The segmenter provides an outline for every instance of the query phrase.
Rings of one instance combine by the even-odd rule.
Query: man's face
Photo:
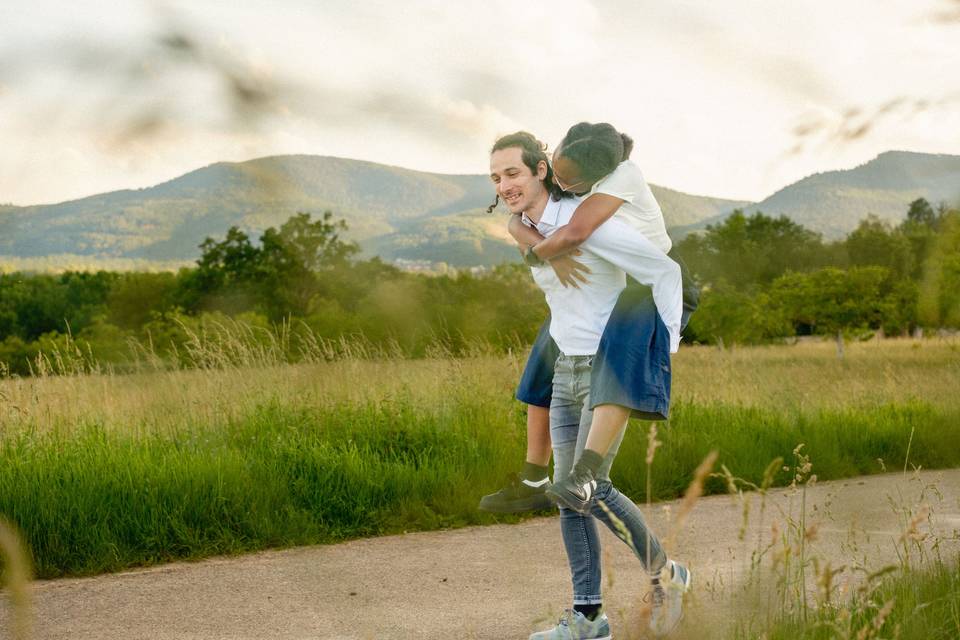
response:
[[[547,170],[545,161],[539,164],[537,173],[532,172],[524,163],[522,157],[522,149],[518,147],[509,147],[492,153],[490,159],[490,174],[498,195],[512,213],[517,214],[533,209],[547,194],[542,182]]]

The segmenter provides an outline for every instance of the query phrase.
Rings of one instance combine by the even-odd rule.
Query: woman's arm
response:
[[[528,246],[533,247],[545,239],[537,230],[528,226],[522,222],[520,215],[512,214],[508,222],[508,231],[510,234],[522,248]]]
[[[533,251],[538,257],[548,260],[568,252],[583,243],[598,227],[609,219],[625,201],[619,198],[604,193],[595,193],[586,198],[576,209],[569,223],[559,229],[548,238],[533,245]]]
[[[573,255],[579,254],[578,249],[569,255],[558,256],[548,261],[563,286],[572,286],[579,289],[579,283],[587,281],[585,274],[590,274],[590,269],[585,265],[573,259]],[[511,215],[508,225],[508,230],[511,235],[519,244],[522,254],[526,247],[531,247],[546,239],[539,232],[523,223],[519,215]]]

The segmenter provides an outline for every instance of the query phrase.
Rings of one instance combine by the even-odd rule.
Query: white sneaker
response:
[[[611,640],[611,636],[608,619],[605,613],[600,612],[594,621],[590,621],[583,614],[572,609],[566,609],[558,624],[551,629],[531,634],[528,640]]]
[[[670,571],[668,580],[663,584],[655,583],[653,590],[653,604],[650,621],[650,628],[655,636],[660,637],[667,635],[676,628],[682,617],[682,602],[684,593],[689,590],[691,582],[691,572],[684,566],[671,560],[667,565]]]

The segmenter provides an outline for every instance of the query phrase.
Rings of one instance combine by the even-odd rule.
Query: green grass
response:
[[[522,459],[525,440],[522,408],[492,389],[466,387],[444,404],[423,404],[412,390],[380,403],[347,402],[318,410],[269,401],[219,423],[124,432],[89,422],[69,428],[19,429],[0,439],[0,511],[19,527],[29,547],[38,577],[91,574],[165,561],[294,545],[331,542],[357,537],[495,522],[495,518],[475,510],[480,495],[497,488]],[[960,412],[920,404],[805,412],[725,405],[695,406],[681,403],[675,406],[669,430],[662,428],[653,473],[654,496],[663,499],[677,497],[690,481],[692,471],[711,448],[720,450],[720,460],[739,476],[758,483],[769,461],[778,456],[788,460],[796,444],[803,442],[821,480],[881,471],[878,457],[893,467],[902,467],[910,432],[915,429],[909,461],[926,468],[960,466]],[[645,498],[645,423],[632,425],[614,468],[614,482],[635,499]],[[706,492],[724,492],[722,482],[711,478]],[[780,473],[775,484],[788,484],[790,474]]]
[[[742,626],[735,634],[736,640],[822,640],[868,638],[898,638],[902,640],[954,640],[960,637],[960,557],[945,561],[932,561],[919,568],[902,569],[886,576],[864,593],[859,593],[847,602],[836,602],[818,608],[805,621],[797,614],[783,616],[775,624],[761,632],[746,631]],[[889,610],[883,613],[885,605]]]

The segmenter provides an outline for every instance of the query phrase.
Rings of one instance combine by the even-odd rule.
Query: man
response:
[[[573,465],[594,452],[583,452],[591,424],[590,373],[603,330],[626,282],[625,272],[653,289],[655,298],[674,300],[672,312],[679,318],[682,306],[680,267],[631,226],[612,218],[603,224],[582,245],[579,260],[590,269],[590,280],[578,287],[565,287],[550,267],[533,267],[534,280],[544,292],[551,311],[550,333],[560,351],[555,369],[549,415],[555,479],[568,477]],[[609,624],[602,610],[599,540],[594,520],[601,520],[632,549],[650,575],[655,597],[651,628],[657,634],[671,630],[679,621],[683,593],[691,583],[688,569],[667,558],[657,539],[647,528],[639,508],[610,483],[609,472],[623,435],[622,430],[602,458],[587,461],[595,471],[590,489],[596,499],[586,514],[561,505],[561,529],[571,570],[574,606],[554,629],[532,635],[530,640],[600,640],[609,637]],[[551,198],[548,186],[550,168],[541,144],[532,135],[521,132],[497,140],[490,157],[491,176],[498,196],[512,212],[522,213],[525,221],[547,237],[569,221],[578,201]],[[654,329],[650,348],[669,359],[670,338],[662,320],[653,313]]]

